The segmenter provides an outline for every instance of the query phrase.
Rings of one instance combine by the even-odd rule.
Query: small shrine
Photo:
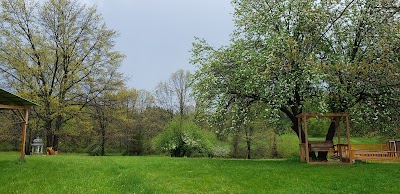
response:
[[[44,146],[43,140],[38,137],[35,140],[34,138],[32,145],[31,143],[32,147],[32,154],[43,154],[43,144]]]

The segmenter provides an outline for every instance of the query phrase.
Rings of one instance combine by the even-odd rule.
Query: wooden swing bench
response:
[[[323,164],[320,162],[314,162],[312,157],[316,156],[315,152],[322,152],[318,153],[318,157],[321,153],[321,159],[325,159],[324,152],[330,152],[326,156],[330,155],[335,157],[335,159],[339,157],[339,161],[325,162],[323,163],[331,163],[342,164],[346,163],[351,164],[353,159],[350,148],[351,148],[350,138],[349,115],[348,113],[330,113],[326,114],[320,113],[301,113],[296,115],[298,122],[298,133],[300,148],[300,161],[307,161],[307,163],[318,164]],[[331,124],[334,122],[337,139],[337,143],[335,146],[332,141],[308,141],[308,134],[307,123],[309,118],[327,118],[331,120]],[[340,125],[342,119],[345,125],[347,141],[341,143],[340,129],[341,123]],[[333,151],[333,155],[331,154]]]
[[[333,142],[331,141],[310,141],[308,142],[309,146],[309,151],[320,152],[324,152],[335,151]]]

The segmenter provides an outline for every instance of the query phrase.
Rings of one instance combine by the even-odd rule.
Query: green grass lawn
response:
[[[0,193],[396,193],[400,192],[400,185],[396,183],[400,178],[400,163],[362,163],[351,165],[310,165],[292,160],[241,160],[194,158],[144,157],[126,157],[120,156],[94,157],[79,155],[38,156],[26,156],[26,163],[18,162],[18,153],[0,153]]]

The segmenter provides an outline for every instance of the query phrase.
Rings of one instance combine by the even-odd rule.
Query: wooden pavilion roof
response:
[[[29,108],[36,105],[38,105],[31,101],[30,101],[19,96],[11,93],[5,90],[1,89],[0,90],[0,109],[24,109]]]
[[[31,107],[36,105],[35,103],[16,95],[2,89],[0,89],[0,110],[3,109],[15,110],[18,112],[13,112],[21,119],[22,123],[22,139],[20,155],[20,160],[24,161],[25,153],[26,132],[28,121],[28,112]]]

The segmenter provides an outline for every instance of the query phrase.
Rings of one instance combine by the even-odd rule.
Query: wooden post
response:
[[[340,133],[341,135],[340,131],[341,133],[340,128],[340,118],[342,117],[335,117],[335,124],[337,129],[338,139],[338,144],[341,144],[341,138]]]
[[[349,119],[349,114],[346,114],[346,129],[347,133],[348,147],[349,159],[349,163],[352,164],[352,160],[353,158],[351,149],[350,134]]]
[[[299,140],[300,145],[302,143],[301,128],[302,125],[301,118],[298,118],[298,126]]]
[[[298,122],[298,129],[299,139],[300,155],[300,161],[305,161],[304,150],[302,142],[301,128],[302,126],[301,118],[299,117],[297,118]]]
[[[23,128],[22,133],[22,142],[20,156],[20,160],[23,161],[24,161],[25,151],[26,134],[26,133],[28,121],[28,109],[24,109],[24,115],[22,125],[23,123],[22,130]]]
[[[306,157],[305,155],[307,163],[310,163],[309,154],[308,136],[307,121],[307,116],[305,115],[303,115],[304,128],[305,138],[305,145]]]

